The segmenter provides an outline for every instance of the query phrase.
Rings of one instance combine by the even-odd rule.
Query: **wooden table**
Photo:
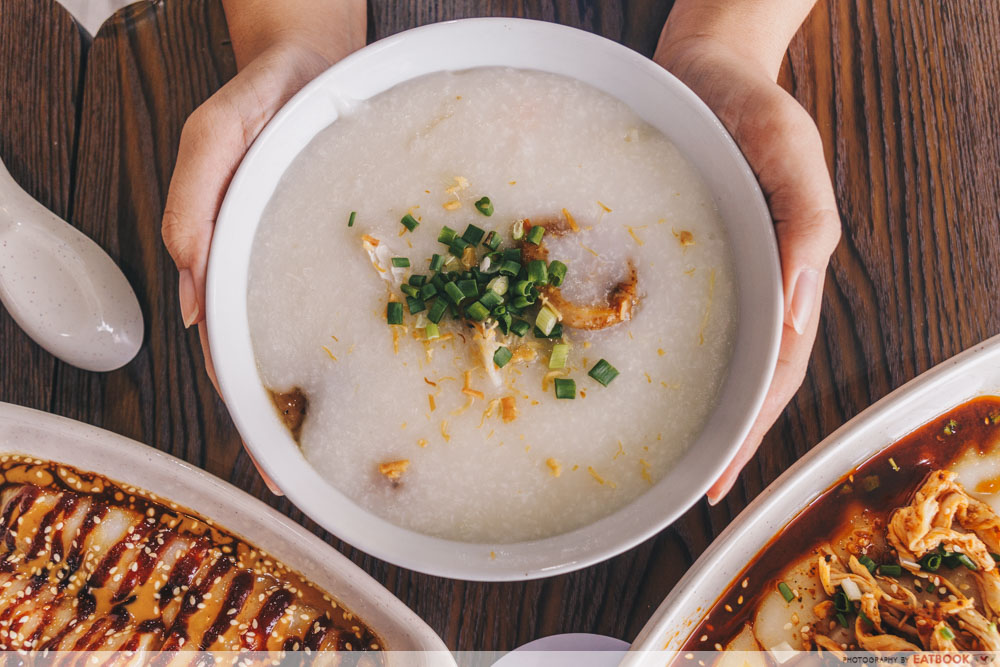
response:
[[[781,81],[817,119],[824,139],[846,231],[830,268],[820,332],[805,383],[725,502],[715,508],[701,502],[661,535],[605,563],[571,574],[528,583],[477,584],[424,576],[380,562],[326,535],[285,500],[269,494],[240,446],[237,433],[203,371],[196,332],[183,330],[177,305],[176,274],[159,238],[160,216],[185,116],[236,72],[219,0],[142,1],[116,14],[91,42],[53,0],[0,0],[0,154],[17,180],[42,202],[92,236],[120,262],[138,294],[147,321],[146,340],[137,358],[124,369],[104,375],[83,372],[56,361],[30,341],[5,313],[0,314],[0,400],[50,411],[107,428],[177,455],[247,490],[328,539],[423,617],[454,650],[504,650],[541,636],[564,632],[595,632],[631,640],[688,566],[743,507],[798,457],[870,403],[938,362],[1000,331],[1000,30],[1000,5],[959,0],[822,0],[790,48]],[[482,14],[520,15],[566,23],[609,36],[649,56],[671,3],[665,0],[408,0],[369,0],[370,40],[428,22]]]

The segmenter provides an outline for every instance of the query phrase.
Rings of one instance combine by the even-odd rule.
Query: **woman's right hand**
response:
[[[227,19],[239,73],[190,114],[182,130],[177,159],[166,200],[162,224],[162,238],[179,271],[179,297],[184,328],[204,323],[207,262],[216,218],[231,179],[247,150],[267,123],[291,96],[332,64],[364,45],[366,36],[366,0],[281,0],[224,0]],[[198,326],[208,375],[218,390],[204,326]]]

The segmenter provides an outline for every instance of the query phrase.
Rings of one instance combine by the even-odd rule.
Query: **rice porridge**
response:
[[[314,139],[286,171],[260,222],[251,259],[248,299],[249,323],[259,371],[310,463],[340,491],[385,519],[420,532],[462,541],[504,543],[542,538],[579,528],[619,509],[657,483],[700,433],[725,378],[737,321],[736,294],[727,236],[705,184],[675,146],[621,102],[576,80],[534,71],[484,68],[422,77],[358,104]]]

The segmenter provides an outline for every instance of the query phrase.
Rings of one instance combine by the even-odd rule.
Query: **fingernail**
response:
[[[805,330],[813,311],[819,277],[818,271],[812,269],[804,269],[798,276],[795,283],[790,309],[790,314],[793,327],[798,334],[803,334]]]
[[[179,276],[179,298],[182,317],[185,328],[188,328],[198,320],[200,314],[200,310],[195,291],[193,277],[189,269],[181,269]]]

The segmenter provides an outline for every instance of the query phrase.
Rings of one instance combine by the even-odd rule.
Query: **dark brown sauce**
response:
[[[13,599],[0,589],[0,623],[14,630],[27,622],[31,605],[46,604],[38,595],[70,595],[74,600],[75,619],[53,635],[45,633],[52,620],[52,604],[43,611],[44,621],[30,633],[28,648],[39,650],[56,646],[96,612],[98,620],[72,642],[75,649],[100,648],[109,632],[134,631],[125,646],[139,646],[142,634],[154,634],[163,639],[162,650],[182,649],[188,638],[189,617],[197,613],[208,592],[228,574],[238,569],[226,586],[225,598],[196,645],[185,647],[207,649],[231,627],[231,614],[243,608],[257,581],[270,582],[270,599],[256,613],[253,627],[267,628],[250,644],[263,650],[267,636],[294,603],[317,609],[317,620],[288,645],[314,649],[378,649],[382,643],[367,626],[304,578],[249,543],[189,511],[137,488],[113,482],[99,475],[20,455],[0,455],[0,494],[11,488],[18,489],[0,516],[0,573],[18,573],[31,579],[30,586]],[[114,505],[141,517],[115,544],[107,544],[90,568],[86,568],[85,542]],[[193,542],[163,576],[150,587],[151,576],[162,556],[179,537]],[[70,547],[63,553],[64,518],[70,516],[84,497],[93,501],[72,537]],[[32,507],[44,490],[66,493],[56,502],[32,513]],[[174,599],[180,604],[176,618],[165,626],[158,614]],[[125,553],[137,554],[128,568],[121,565]],[[6,640],[0,639],[0,648],[9,649]],[[79,571],[90,576],[74,576]]]
[[[303,422],[308,410],[308,401],[303,391],[299,387],[295,387],[285,392],[270,391],[273,403],[281,416],[286,426],[294,438],[298,442]]]
[[[686,640],[683,651],[712,650],[716,644],[724,646],[751,620],[762,597],[776,585],[778,576],[791,564],[826,542],[856,513],[859,505],[865,507],[875,525],[885,526],[894,509],[909,503],[912,495],[931,471],[947,467],[973,446],[984,455],[1000,433],[1000,397],[988,396],[974,399],[927,423],[862,464],[811,503],[790,522],[756,555],[751,563],[735,578]]]

